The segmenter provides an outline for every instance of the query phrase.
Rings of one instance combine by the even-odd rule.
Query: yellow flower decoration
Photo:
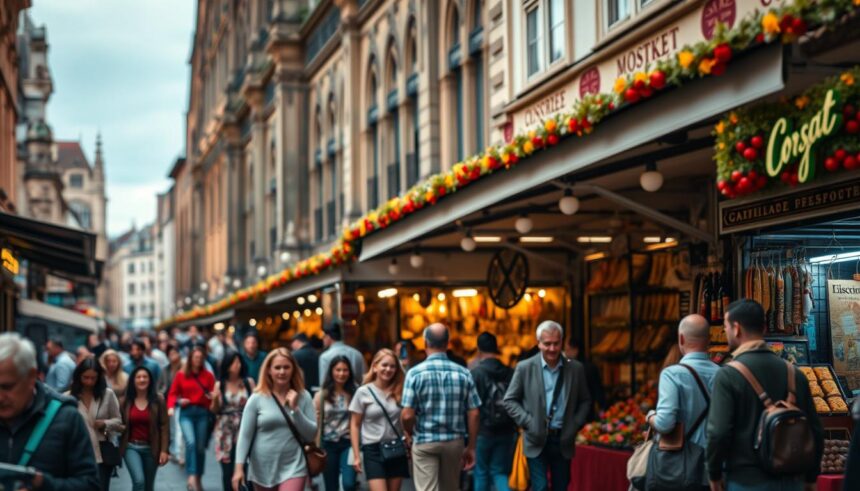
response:
[[[444,182],[446,187],[449,188],[453,187],[454,183],[454,180],[452,175],[450,174],[446,174]]]
[[[769,12],[763,16],[761,22],[762,28],[765,33],[770,35],[775,34],[780,32],[780,25],[778,17],[772,12]]]
[[[721,142],[718,144],[718,148],[721,150],[724,150],[725,148],[725,143]]]
[[[614,87],[615,92],[620,94],[621,93],[626,89],[627,83],[626,79],[623,77],[618,77],[615,82]]]
[[[729,119],[730,121],[733,125],[738,123],[738,117],[736,113],[732,112],[731,114],[730,112]]]
[[[723,133],[725,129],[725,123],[722,121],[721,121],[716,125],[715,129],[718,135],[719,134],[723,134]]]
[[[544,126],[545,130],[549,133],[554,133],[557,128],[557,124],[555,120],[556,119],[549,119],[545,122]]]
[[[841,73],[840,79],[844,85],[848,86],[852,86],[854,84],[855,80],[854,76],[850,72],[846,72],[842,74]]]
[[[702,74],[707,75],[711,73],[712,69],[717,62],[716,58],[705,58],[700,61],[698,68],[698,71]]]
[[[808,96],[802,96],[795,99],[794,103],[797,108],[797,109],[801,110],[805,108],[808,104],[810,100]]]
[[[689,68],[689,67],[695,59],[695,55],[691,52],[687,50],[682,50],[684,51],[679,52],[677,56],[678,56],[678,60],[680,65],[685,69]]]
[[[636,72],[634,75],[634,79],[635,81],[648,82],[649,78],[647,74],[643,72]]]
[[[530,154],[534,151],[534,147],[531,141],[526,141],[523,145],[523,150],[526,154]]]

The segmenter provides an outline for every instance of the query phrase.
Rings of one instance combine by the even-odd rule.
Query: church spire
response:
[[[94,170],[97,179],[104,179],[104,164],[102,150],[102,145],[101,132],[97,133],[95,155]]]

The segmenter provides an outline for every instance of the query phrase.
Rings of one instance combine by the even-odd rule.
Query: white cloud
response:
[[[115,184],[108,189],[108,236],[113,237],[121,234],[135,225],[139,228],[154,221],[156,214],[156,195],[168,189],[169,184],[165,179],[157,182],[142,184]]]

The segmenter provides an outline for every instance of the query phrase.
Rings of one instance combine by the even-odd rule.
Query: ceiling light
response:
[[[184,300],[186,305],[190,305],[192,301],[192,300],[190,296],[186,296]]]
[[[531,294],[529,293],[525,293],[524,298],[527,302],[531,302],[532,298]]]
[[[286,251],[282,251],[284,252],[281,252],[279,257],[281,262],[285,263],[289,261],[291,256],[290,252]]]
[[[241,287],[242,283],[241,279],[239,278],[234,278],[232,282],[232,286],[237,289]]]
[[[314,303],[317,302],[318,298],[315,294],[311,294],[307,296],[309,304],[310,303]]]
[[[540,289],[538,292],[538,296],[541,298],[545,298],[546,294],[546,290],[544,289]]]
[[[459,289],[453,290],[452,295],[453,297],[458,298],[473,297],[477,295],[478,291],[473,288],[468,288],[464,289]]]
[[[446,295],[444,292],[440,292],[437,296],[438,301],[442,302],[445,301],[446,297]]]
[[[650,163],[646,165],[646,171],[641,174],[640,179],[640,184],[643,189],[648,192],[654,192],[658,190],[662,187],[664,180],[663,176],[656,168],[656,163]]]
[[[562,213],[569,216],[575,214],[579,210],[580,204],[579,199],[573,195],[572,190],[569,188],[564,190],[564,195],[559,201],[559,207]]]
[[[380,290],[378,293],[378,297],[381,298],[389,298],[395,296],[398,292],[396,288],[388,288],[386,289]]]
[[[206,299],[204,297],[200,297],[198,300],[198,304],[200,305],[204,305],[206,303]]]
[[[523,236],[518,240],[522,243],[550,243],[554,240],[552,236]]]
[[[296,320],[297,319],[301,316],[301,312],[297,310],[293,312],[293,316]]]
[[[467,252],[471,252],[475,250],[476,246],[476,242],[470,235],[466,235],[466,236],[462,238],[460,244],[463,251]]]
[[[668,237],[663,241],[666,243],[670,243],[677,242],[677,239],[673,237]]]
[[[860,251],[852,251],[854,252],[849,252],[829,255],[813,257],[809,259],[809,262],[813,264],[822,263],[834,263],[847,261],[852,260],[857,260],[860,256]]]
[[[667,242],[647,245],[645,249],[650,251],[671,248],[678,246],[678,242],[674,240],[668,241]]]
[[[446,313],[446,309],[445,305],[441,305],[439,308],[439,310],[440,314],[444,314]]]
[[[612,237],[608,236],[581,236],[577,238],[577,242],[582,243],[609,243],[612,241]]]
[[[410,257],[410,264],[412,268],[417,269],[422,267],[423,263],[423,258],[420,253],[417,249]]]
[[[225,328],[225,324],[221,322],[218,322],[213,326],[216,331],[220,331],[224,329]]]
[[[249,321],[249,325],[252,327],[256,326],[257,322],[258,321],[254,318],[251,318]]]
[[[297,301],[298,305],[304,305],[306,301],[305,298],[300,296],[300,297],[297,298]]]
[[[323,310],[322,307],[318,307],[315,309],[315,313],[318,315],[322,315],[323,314]]]
[[[502,238],[499,236],[475,236],[474,241],[478,243],[496,243],[501,242]]]
[[[658,236],[647,236],[643,238],[643,242],[648,244],[659,243],[662,241],[662,238]]]
[[[388,266],[388,273],[393,276],[398,274],[398,270],[399,270],[396,258],[393,258]]]
[[[412,296],[413,300],[416,302],[420,302],[420,297],[419,293],[414,293]]]
[[[608,255],[604,252],[596,252],[598,253],[594,253],[584,256],[585,261],[589,262],[592,261],[599,260],[604,258]]]
[[[209,286],[207,282],[203,281],[205,282],[201,282],[200,286],[200,290],[203,291],[207,291]]]
[[[306,317],[310,317],[311,313],[312,313],[310,309],[306,309],[303,311],[303,315]]]
[[[515,221],[515,228],[519,234],[527,234],[532,230],[533,226],[533,222],[531,218],[524,214]]]

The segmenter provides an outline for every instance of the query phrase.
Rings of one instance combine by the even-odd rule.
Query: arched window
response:
[[[379,179],[380,173],[379,137],[377,95],[378,89],[375,71],[371,65],[368,86],[368,110],[367,114],[368,130],[368,136],[370,151],[370,161],[371,167],[368,173],[368,180],[367,184],[368,196],[368,209],[375,209],[379,203]]]
[[[455,158],[459,161],[463,159],[465,155],[464,134],[464,106],[462,59],[459,13],[456,6],[452,7],[448,28],[449,38],[448,61],[449,70],[453,80],[453,93],[451,94],[454,120],[452,140],[455,146]]]
[[[92,216],[90,207],[85,203],[77,201],[73,201],[69,203],[69,207],[76,217],[80,226],[85,229],[92,229]]]
[[[409,138],[407,158],[406,181],[407,189],[419,181],[420,173],[420,160],[419,156],[420,138],[420,132],[418,86],[418,56],[415,20],[411,18],[409,27],[405,53],[407,58],[405,66],[409,68],[409,75],[406,86],[407,94],[409,101],[409,107],[411,126],[411,134]]]
[[[399,195],[400,185],[400,120],[398,102],[397,77],[397,62],[392,52],[388,59],[387,78],[386,84],[388,89],[387,94],[386,106],[390,119],[390,131],[392,142],[387,173],[387,199]]]

